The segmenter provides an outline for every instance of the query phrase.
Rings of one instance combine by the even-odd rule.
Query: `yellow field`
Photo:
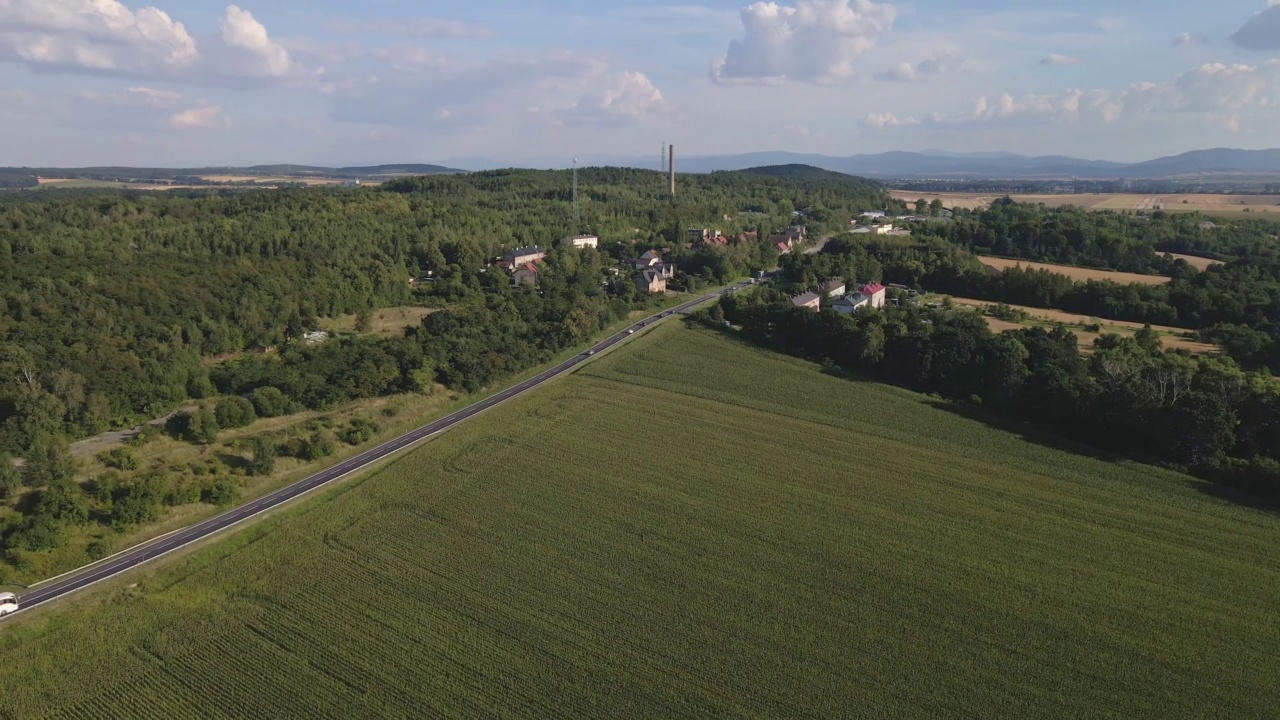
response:
[[[989,326],[995,332],[1021,329],[1040,323],[1061,323],[1073,331],[1079,339],[1081,348],[1087,351],[1102,334],[1114,334],[1126,337],[1131,336],[1144,325],[1137,323],[1114,320],[1105,320],[1049,309],[1044,309],[1025,306],[1011,305],[1012,308],[1026,312],[1033,320],[1025,325],[989,317],[985,318]],[[1218,348],[1211,344],[1190,340],[1182,335],[1188,330],[1172,327],[1154,325],[1152,329],[1159,333],[1164,347],[1171,349],[1181,349],[1200,354],[1218,353]],[[958,297],[953,299],[957,305],[977,308],[981,308],[994,304],[987,301]],[[1085,331],[1082,326],[1097,323],[1101,328],[1100,332]]]
[[[1221,265],[1225,263],[1216,260],[1194,256],[1172,253],[1166,253],[1177,259],[1181,259],[1185,261],[1194,268],[1203,271],[1214,265]]]
[[[1023,260],[1013,260],[984,256],[978,256],[983,264],[1001,271],[1005,269],[1020,266],[1026,269],[1040,269],[1064,275],[1078,281],[1098,280],[1127,284],[1163,285],[1171,282],[1169,277],[1129,273],[1034,262]]]
[[[1154,195],[1116,193],[1112,194],[1041,194],[1009,195],[1014,201],[1043,204],[1049,207],[1076,206],[1091,210],[1125,210],[1181,212],[1199,212],[1216,215],[1242,216],[1248,214],[1280,216],[1280,195],[1243,195],[1187,194]],[[926,200],[941,199],[946,207],[953,209],[983,209],[1005,195],[988,193],[918,193],[907,191],[892,191],[892,196],[910,203],[922,198]]]

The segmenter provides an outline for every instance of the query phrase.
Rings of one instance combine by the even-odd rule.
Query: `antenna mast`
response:
[[[578,189],[578,177],[577,158],[573,158],[573,206],[572,217],[574,226],[573,231],[575,233],[579,232],[579,212]]]

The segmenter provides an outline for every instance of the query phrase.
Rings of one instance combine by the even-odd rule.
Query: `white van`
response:
[[[0,618],[18,611],[19,605],[17,596],[12,593],[0,593]]]

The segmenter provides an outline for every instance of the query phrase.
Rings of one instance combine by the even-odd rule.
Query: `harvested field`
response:
[[[1020,266],[1026,269],[1040,269],[1064,275],[1078,281],[1097,280],[1127,284],[1131,283],[1153,285],[1162,285],[1170,282],[1170,278],[1163,276],[1120,272],[1079,267],[1008,259],[985,256],[979,256],[979,260],[989,267],[999,270]]]
[[[1185,261],[1190,265],[1195,268],[1202,271],[1207,269],[1215,265],[1220,265],[1224,264],[1222,261],[1195,256],[1173,253],[1167,253],[1176,259],[1181,259]]]
[[[1213,215],[1244,218],[1259,214],[1266,218],[1280,220],[1280,195],[1243,195],[1187,194],[1155,195],[1118,193],[1114,194],[1019,194],[1009,195],[1014,201],[1041,204],[1051,207],[1078,206],[1088,210],[1198,212]],[[982,209],[1006,195],[987,193],[924,193],[891,190],[893,197],[909,202],[922,198],[926,200],[941,199],[946,207],[954,209]]]
[[[1214,500],[1185,475],[1123,461],[1071,454],[968,418],[926,398],[886,386],[838,379],[802,362],[740,345],[713,333],[671,325],[596,361],[582,371],[477,418],[378,471],[179,561],[125,579],[0,629],[0,713],[7,717],[209,717],[780,718],[858,717],[1177,718],[1272,718],[1280,685],[1280,559],[1274,551],[1280,518]],[[635,462],[633,449],[660,438],[661,452]]]
[[[1080,348],[1087,350],[1103,334],[1113,334],[1129,337],[1144,326],[1142,324],[1115,320],[1106,320],[1048,309],[1043,309],[1026,306],[1010,305],[1014,309],[1023,311],[1032,317],[1032,322],[1025,324],[1010,322],[991,317],[986,318],[988,325],[996,332],[1020,329],[1039,324],[1063,324],[1072,330],[1080,340]],[[1171,349],[1183,349],[1200,354],[1211,354],[1219,351],[1216,346],[1183,337],[1189,330],[1165,326],[1153,325],[1153,330],[1158,332],[1165,347]],[[952,298],[957,305],[978,308],[982,308],[995,303],[967,298]],[[1101,332],[1084,331],[1085,325],[1100,324]]]

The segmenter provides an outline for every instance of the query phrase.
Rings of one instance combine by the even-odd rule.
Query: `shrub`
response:
[[[228,478],[216,480],[202,495],[205,502],[218,506],[226,506],[236,503],[240,497],[240,488],[236,482]]]
[[[167,420],[165,426],[167,431],[176,438],[197,444],[209,445],[216,442],[219,429],[218,423],[214,414],[203,408],[194,412],[186,412],[178,413]]]
[[[215,416],[218,426],[222,428],[238,428],[247,426],[257,419],[256,407],[249,399],[241,397],[232,397],[220,401],[216,407]]]
[[[177,507],[198,502],[201,498],[201,493],[198,487],[187,483],[178,483],[171,488],[164,499],[164,504],[170,507]]]
[[[109,544],[103,539],[99,539],[89,543],[86,549],[86,555],[90,561],[95,561],[100,560],[108,556],[110,549]]]
[[[339,433],[339,437],[346,443],[350,445],[361,445],[371,440],[377,434],[378,426],[369,421],[361,418],[356,418],[351,421],[348,428]]]
[[[296,405],[284,395],[279,389],[272,387],[262,387],[253,391],[249,397],[257,416],[265,418],[277,417],[290,414]]]
[[[98,459],[107,467],[119,470],[130,471],[137,469],[138,462],[135,456],[125,448],[117,448],[110,451],[99,454]]]
[[[249,463],[248,470],[251,475],[258,476],[270,475],[274,470],[277,451],[275,444],[263,437],[255,437],[250,441],[251,457]]]

